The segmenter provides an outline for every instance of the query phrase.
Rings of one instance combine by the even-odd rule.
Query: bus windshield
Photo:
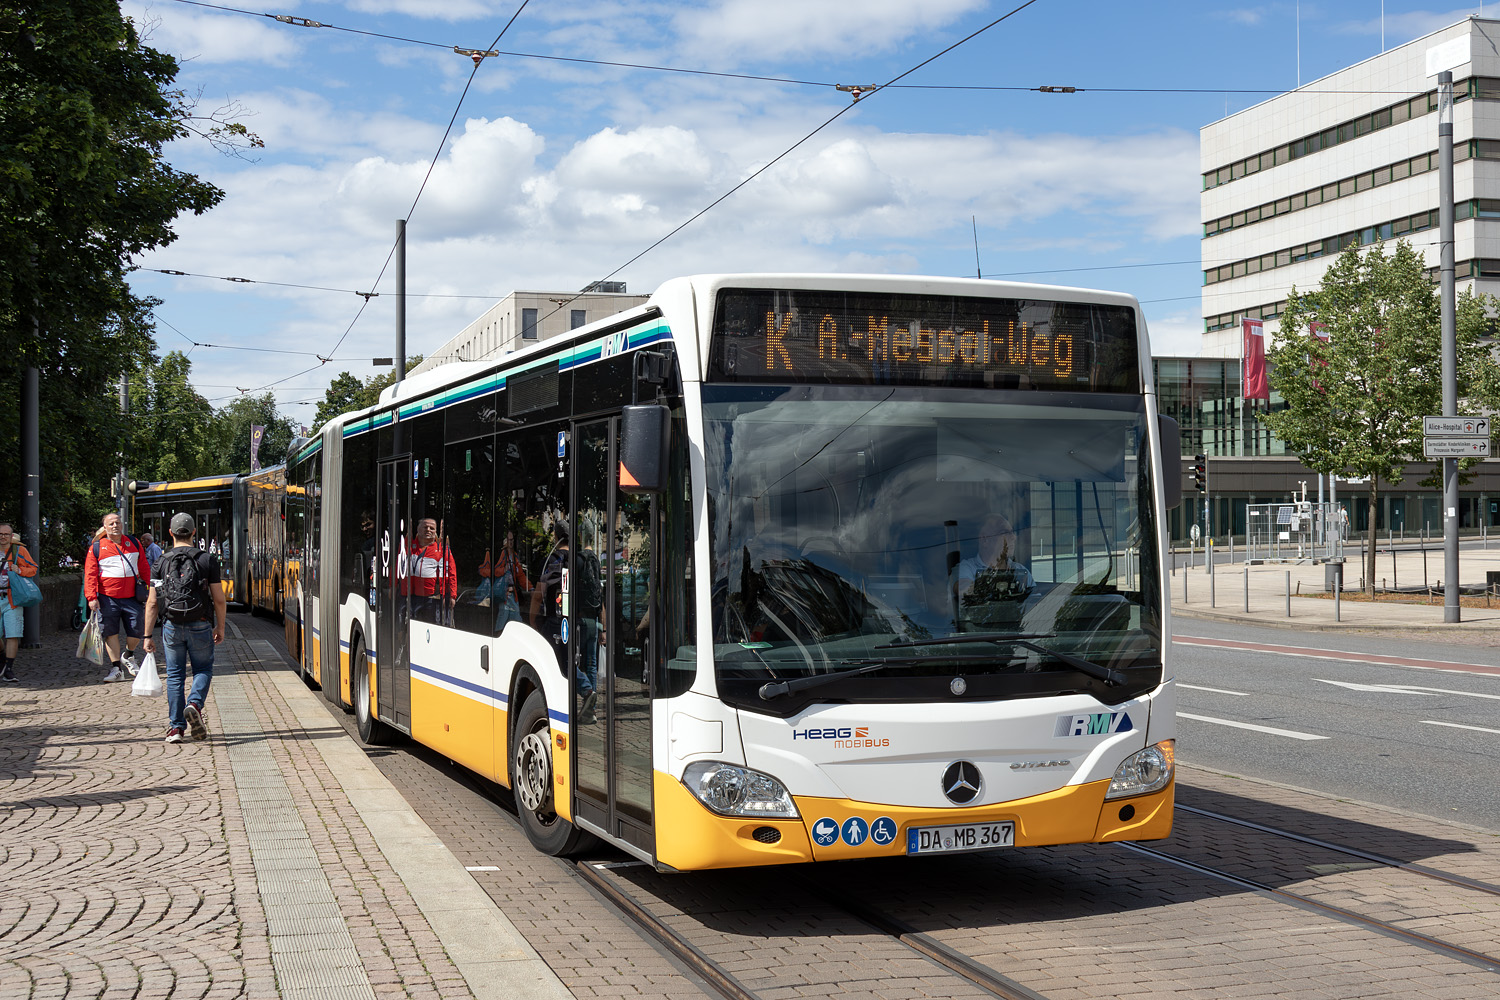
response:
[[[705,445],[713,560],[712,601],[714,654],[721,697],[752,710],[788,715],[814,701],[902,701],[964,697],[1031,697],[1083,690],[1115,704],[1161,682],[1162,620],[1144,399],[1132,394],[1018,393],[936,388],[704,385]],[[848,673],[815,685],[792,685],[804,694],[787,694],[783,680]],[[1109,670],[1080,672],[1079,658]]]

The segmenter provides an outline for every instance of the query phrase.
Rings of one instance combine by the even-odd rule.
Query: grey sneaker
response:
[[[185,715],[189,731],[193,740],[205,740],[208,734],[199,708],[190,703],[185,706]]]
[[[121,670],[118,665],[113,665],[103,680],[106,682],[111,682],[120,680],[122,676]]]

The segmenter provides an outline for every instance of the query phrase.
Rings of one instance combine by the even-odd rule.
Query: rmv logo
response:
[[[611,357],[625,351],[628,345],[628,334],[622,331],[610,335],[604,339],[601,348],[601,358]]]
[[[1127,713],[1122,711],[1058,716],[1056,722],[1054,737],[1070,737],[1113,734],[1133,731],[1133,725]]]

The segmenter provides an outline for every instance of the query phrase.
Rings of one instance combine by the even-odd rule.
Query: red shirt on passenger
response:
[[[119,544],[114,543],[106,535],[90,545],[87,553],[84,575],[85,600],[94,601],[101,595],[117,599],[135,597],[137,579],[149,580],[150,561],[140,545],[130,535],[122,535]],[[99,553],[95,557],[96,546]]]

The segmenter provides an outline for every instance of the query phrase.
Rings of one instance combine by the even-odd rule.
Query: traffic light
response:
[[[1207,480],[1207,456],[1203,454],[1194,455],[1194,484],[1196,489],[1200,492],[1206,492]]]

